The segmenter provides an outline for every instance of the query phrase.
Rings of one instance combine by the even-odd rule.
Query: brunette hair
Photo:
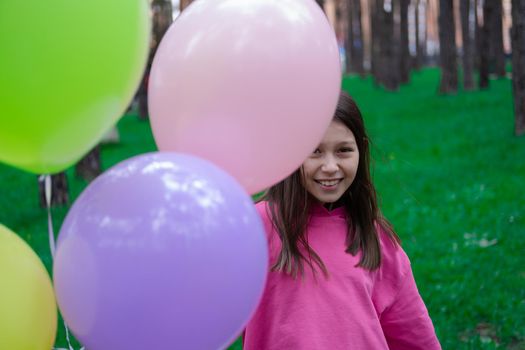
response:
[[[359,162],[357,172],[354,180],[349,188],[337,202],[346,209],[348,227],[346,252],[355,256],[360,250],[362,254],[358,266],[370,270],[374,270],[380,267],[381,259],[379,228],[385,231],[395,246],[401,242],[389,222],[382,215],[378,207],[376,191],[371,180],[370,171],[370,160],[369,139],[366,133],[363,119],[360,111],[354,100],[347,93],[341,91],[333,121],[338,121],[351,130],[355,138],[359,152]],[[288,177],[268,189],[263,198],[268,201],[269,212],[272,223],[279,235],[282,242],[281,250],[277,260],[271,269],[275,271],[282,271],[295,277],[304,273],[304,261],[315,271],[314,262],[327,275],[326,267],[320,258],[309,245],[306,233],[311,205],[315,200],[307,191],[303,184],[302,172],[300,167]]]

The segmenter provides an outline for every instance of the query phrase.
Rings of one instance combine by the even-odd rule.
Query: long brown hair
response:
[[[337,202],[346,209],[348,227],[346,252],[354,256],[361,251],[362,255],[357,266],[370,270],[374,270],[380,267],[381,262],[380,239],[376,225],[380,226],[389,236],[392,242],[397,245],[400,241],[389,222],[382,215],[378,207],[376,191],[370,177],[370,162],[369,139],[367,135],[361,113],[354,100],[342,90],[333,119],[340,122],[353,132],[359,152],[359,160],[358,169],[354,180],[349,188]],[[320,258],[309,245],[306,233],[310,209],[315,200],[307,191],[303,185],[302,172],[300,167],[290,176],[268,189],[263,199],[268,201],[271,220],[281,239],[282,245],[278,258],[271,270],[282,271],[295,277],[304,273],[304,261],[308,264],[315,273],[314,262],[327,275],[326,267]]]

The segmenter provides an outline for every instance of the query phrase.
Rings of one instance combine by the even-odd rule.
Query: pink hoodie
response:
[[[441,348],[426,308],[418,292],[412,273],[408,257],[403,250],[392,243],[385,233],[381,232],[382,266],[373,272],[355,266],[361,255],[353,256],[345,252],[345,244],[347,225],[343,208],[338,208],[330,212],[320,205],[312,210],[307,236],[309,244],[320,257],[328,269],[329,277],[325,278],[320,270],[315,277],[306,263],[304,276],[295,279],[283,273],[270,271],[261,303],[246,329],[244,337],[244,350],[267,350],[338,349],[373,350],[389,349],[394,350],[437,350]],[[270,220],[265,201],[256,204],[268,234],[271,265],[275,262],[281,247],[281,241]]]

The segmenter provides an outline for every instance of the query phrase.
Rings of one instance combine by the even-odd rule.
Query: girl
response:
[[[328,350],[341,349],[374,350],[388,349],[395,350],[433,350],[441,348],[425,306],[418,292],[412,273],[409,260],[399,244],[399,239],[378,208],[375,190],[371,180],[369,168],[369,143],[360,111],[351,97],[342,91],[334,117],[319,146],[293,174],[268,190],[263,201],[256,204],[268,233],[271,269],[260,305],[247,326],[244,337],[244,349],[300,350],[305,349]]]

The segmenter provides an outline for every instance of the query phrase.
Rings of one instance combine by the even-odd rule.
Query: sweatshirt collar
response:
[[[311,208],[311,215],[314,217],[340,217],[344,218],[346,217],[345,210],[344,206],[340,206],[335,208],[331,210],[329,210],[323,205],[319,202],[315,201],[317,202],[312,203]]]

